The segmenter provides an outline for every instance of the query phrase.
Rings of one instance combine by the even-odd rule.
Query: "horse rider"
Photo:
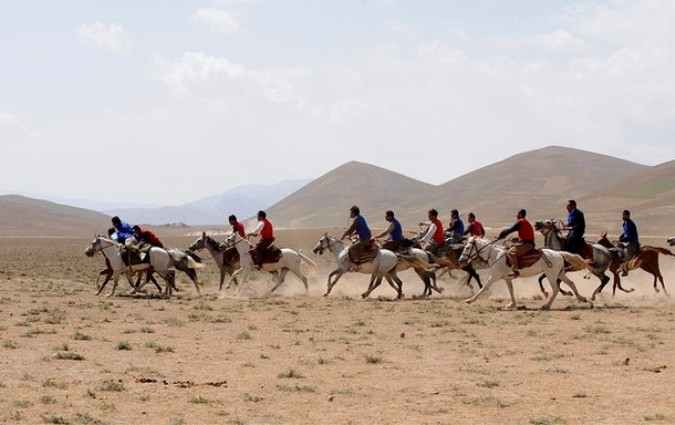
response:
[[[158,236],[152,231],[146,228],[142,228],[137,225],[133,226],[135,240],[136,239],[140,245],[144,243],[154,247],[164,248],[164,247]]]
[[[263,259],[265,253],[275,240],[273,233],[273,227],[271,222],[267,219],[267,215],[265,211],[261,210],[257,212],[258,225],[252,231],[247,234],[247,238],[254,236],[260,236],[258,243],[252,251],[252,256],[255,263],[258,268],[262,268]]]
[[[120,243],[125,243],[126,239],[134,235],[134,231],[132,227],[129,223],[122,221],[117,215],[112,218],[113,231],[111,235],[114,240]]]
[[[632,259],[639,251],[640,246],[637,228],[630,216],[631,214],[629,210],[624,210],[622,214],[623,224],[623,232],[619,239],[625,246],[625,254],[622,276],[628,276],[628,271],[625,266],[625,263]]]
[[[472,212],[470,212],[467,217],[468,217],[468,224],[465,229],[462,235],[464,236],[468,235],[477,237],[484,238],[486,233],[482,224],[480,221],[476,220],[475,214]]]
[[[576,200],[570,199],[566,206],[567,212],[568,210],[567,225],[563,228],[569,231],[565,245],[565,250],[572,253],[577,253],[585,243],[584,241],[585,225],[585,220],[583,212],[577,208]]]
[[[440,249],[445,246],[445,233],[442,224],[438,218],[438,214],[437,210],[432,208],[428,212],[428,218],[430,222],[426,232],[420,240],[420,245],[422,246],[427,245],[425,250],[429,252],[434,256],[438,256]]]
[[[349,248],[349,257],[351,261],[357,265],[360,263],[361,254],[366,250],[370,249],[372,244],[372,234],[364,217],[360,215],[360,210],[358,206],[355,205],[350,208],[350,217],[353,221],[349,228],[342,234],[342,239],[355,235],[358,235],[359,240]]]
[[[390,223],[386,230],[373,237],[376,239],[386,236],[389,238],[380,248],[395,252],[397,251],[405,240],[402,227],[398,219],[395,218],[395,213],[391,210],[387,210],[385,213],[385,220]]]
[[[525,218],[527,213],[525,209],[520,209],[517,214],[517,221],[509,228],[502,230],[497,239],[503,239],[512,232],[517,231],[518,233],[518,241],[508,249],[506,254],[511,263],[512,269],[512,273],[507,276],[510,278],[516,278],[519,276],[518,265],[518,257],[519,257],[531,251],[535,248],[535,236],[533,227],[529,221]]]
[[[465,231],[464,224],[460,217],[457,209],[451,209],[451,219],[448,228],[444,230],[450,239],[450,243],[455,243],[460,242]]]
[[[234,215],[230,215],[228,219],[229,223],[232,227],[232,232],[235,233],[235,232],[239,234],[242,238],[246,237],[245,229],[243,224],[236,219],[238,218]]]

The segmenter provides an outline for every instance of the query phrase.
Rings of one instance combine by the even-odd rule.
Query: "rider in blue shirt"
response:
[[[451,212],[451,219],[449,227],[445,231],[447,235],[451,240],[450,242],[453,243],[461,241],[465,230],[463,222],[459,216],[459,213],[457,209],[453,209]]]
[[[386,230],[379,234],[374,237],[376,239],[388,235],[389,239],[382,245],[382,249],[386,249],[391,251],[395,251],[399,249],[405,239],[403,234],[403,230],[400,222],[396,219],[392,210],[385,211],[385,220],[390,223]]]
[[[635,224],[630,217],[630,210],[624,210],[622,214],[623,224],[623,234],[619,237],[619,241],[625,244],[625,262],[622,266],[622,276],[625,276],[629,273],[625,263],[630,260],[639,252],[640,246],[637,228]]]
[[[122,222],[118,216],[112,217],[112,222],[114,230],[113,234],[111,236],[114,240],[120,243],[124,243],[127,238],[134,235],[134,230],[132,226],[126,222]]]
[[[346,238],[349,236],[358,235],[359,240],[350,247],[349,252],[350,260],[356,264],[360,264],[360,257],[363,252],[370,249],[372,245],[372,234],[365,220],[360,214],[360,210],[358,206],[352,206],[350,209],[350,217],[353,221],[350,227],[343,234],[342,239]]]
[[[585,221],[583,212],[578,209],[575,200],[571,199],[566,206],[568,213],[568,219],[565,228],[569,230],[565,250],[572,253],[576,253],[584,245]]]

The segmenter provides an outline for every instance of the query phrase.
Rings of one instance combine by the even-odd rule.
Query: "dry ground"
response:
[[[391,302],[395,292],[389,287],[376,289],[373,300],[362,301],[357,295],[366,288],[367,276],[352,276],[339,283],[331,297],[321,298],[332,259],[310,255],[321,267],[310,279],[311,293],[304,295],[299,281],[291,276],[275,297],[265,295],[272,281],[259,274],[242,297],[217,297],[217,273],[209,254],[203,253],[207,268],[200,270],[204,296],[199,299],[185,275],[179,275],[180,294],[170,300],[140,296],[96,297],[93,293],[102,258],[87,259],[82,252],[89,241],[60,239],[1,239],[0,244],[0,423],[140,424],[367,423],[439,423],[560,424],[675,423],[675,302],[662,294],[654,295],[648,274],[634,271],[625,283],[637,292],[611,297],[611,287],[594,308],[560,296],[548,313],[536,310],[542,303],[532,282],[516,283],[516,295],[527,310],[502,311],[506,295],[503,283],[497,283],[489,296],[470,306],[460,300],[470,293],[455,280],[441,280],[446,292],[429,300],[411,300],[423,287],[414,274],[403,273],[408,300]],[[321,232],[282,232],[278,245],[309,250]],[[675,258],[661,257],[667,284],[675,293]],[[583,294],[590,295],[595,284],[573,275]],[[195,237],[167,239],[168,245],[186,247]],[[122,281],[118,289],[128,293],[129,286]]]

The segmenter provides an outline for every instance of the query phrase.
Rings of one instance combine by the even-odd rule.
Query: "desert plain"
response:
[[[611,284],[592,305],[559,295],[550,311],[538,310],[544,301],[533,279],[515,282],[519,310],[504,310],[508,296],[503,282],[496,283],[486,296],[470,306],[462,301],[472,292],[462,281],[444,277],[438,283],[446,290],[427,299],[414,299],[422,290],[422,283],[412,271],[401,273],[406,299],[394,302],[395,291],[384,284],[366,301],[358,295],[367,287],[368,275],[351,274],[343,278],[329,297],[322,297],[334,258],[310,253],[323,230],[279,231],[277,245],[303,250],[317,265],[315,271],[303,265],[311,280],[308,294],[292,275],[275,295],[267,294],[272,282],[268,275],[258,272],[238,296],[218,291],[218,272],[211,256],[203,250],[204,267],[198,271],[203,284],[201,298],[185,275],[177,274],[178,294],[164,300],[149,286],[147,294],[129,295],[130,286],[122,279],[114,297],[96,296],[97,274],[104,267],[101,255],[89,258],[82,253],[90,240],[75,238],[0,238],[0,424],[292,424],[658,424],[675,423],[675,302],[671,297],[653,292],[651,275],[635,270],[623,282],[635,292],[612,295]],[[675,293],[675,257],[659,257],[667,288]],[[597,283],[576,272],[571,275],[583,295],[590,296]],[[198,236],[177,234],[163,239],[167,246],[187,247]],[[664,247],[663,238],[643,242]]]

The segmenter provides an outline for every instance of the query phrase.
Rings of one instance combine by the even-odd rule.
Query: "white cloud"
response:
[[[6,112],[0,111],[0,147],[7,146],[17,146],[21,145],[35,135],[16,115]]]
[[[125,53],[131,50],[133,46],[132,42],[127,36],[124,27],[115,23],[105,24],[100,22],[96,22],[92,24],[83,24],[79,27],[78,32],[79,37],[86,45],[111,51],[118,53]]]
[[[229,12],[222,9],[217,8],[201,7],[192,15],[192,20],[196,22],[205,23],[212,31],[229,34],[235,33],[239,31],[239,23],[235,16]]]
[[[556,30],[551,32],[538,34],[529,37],[507,38],[498,41],[497,45],[507,48],[514,49],[523,48],[538,49],[545,51],[556,53],[579,53],[584,51],[587,47],[586,43],[583,39],[574,36],[565,30]]]

